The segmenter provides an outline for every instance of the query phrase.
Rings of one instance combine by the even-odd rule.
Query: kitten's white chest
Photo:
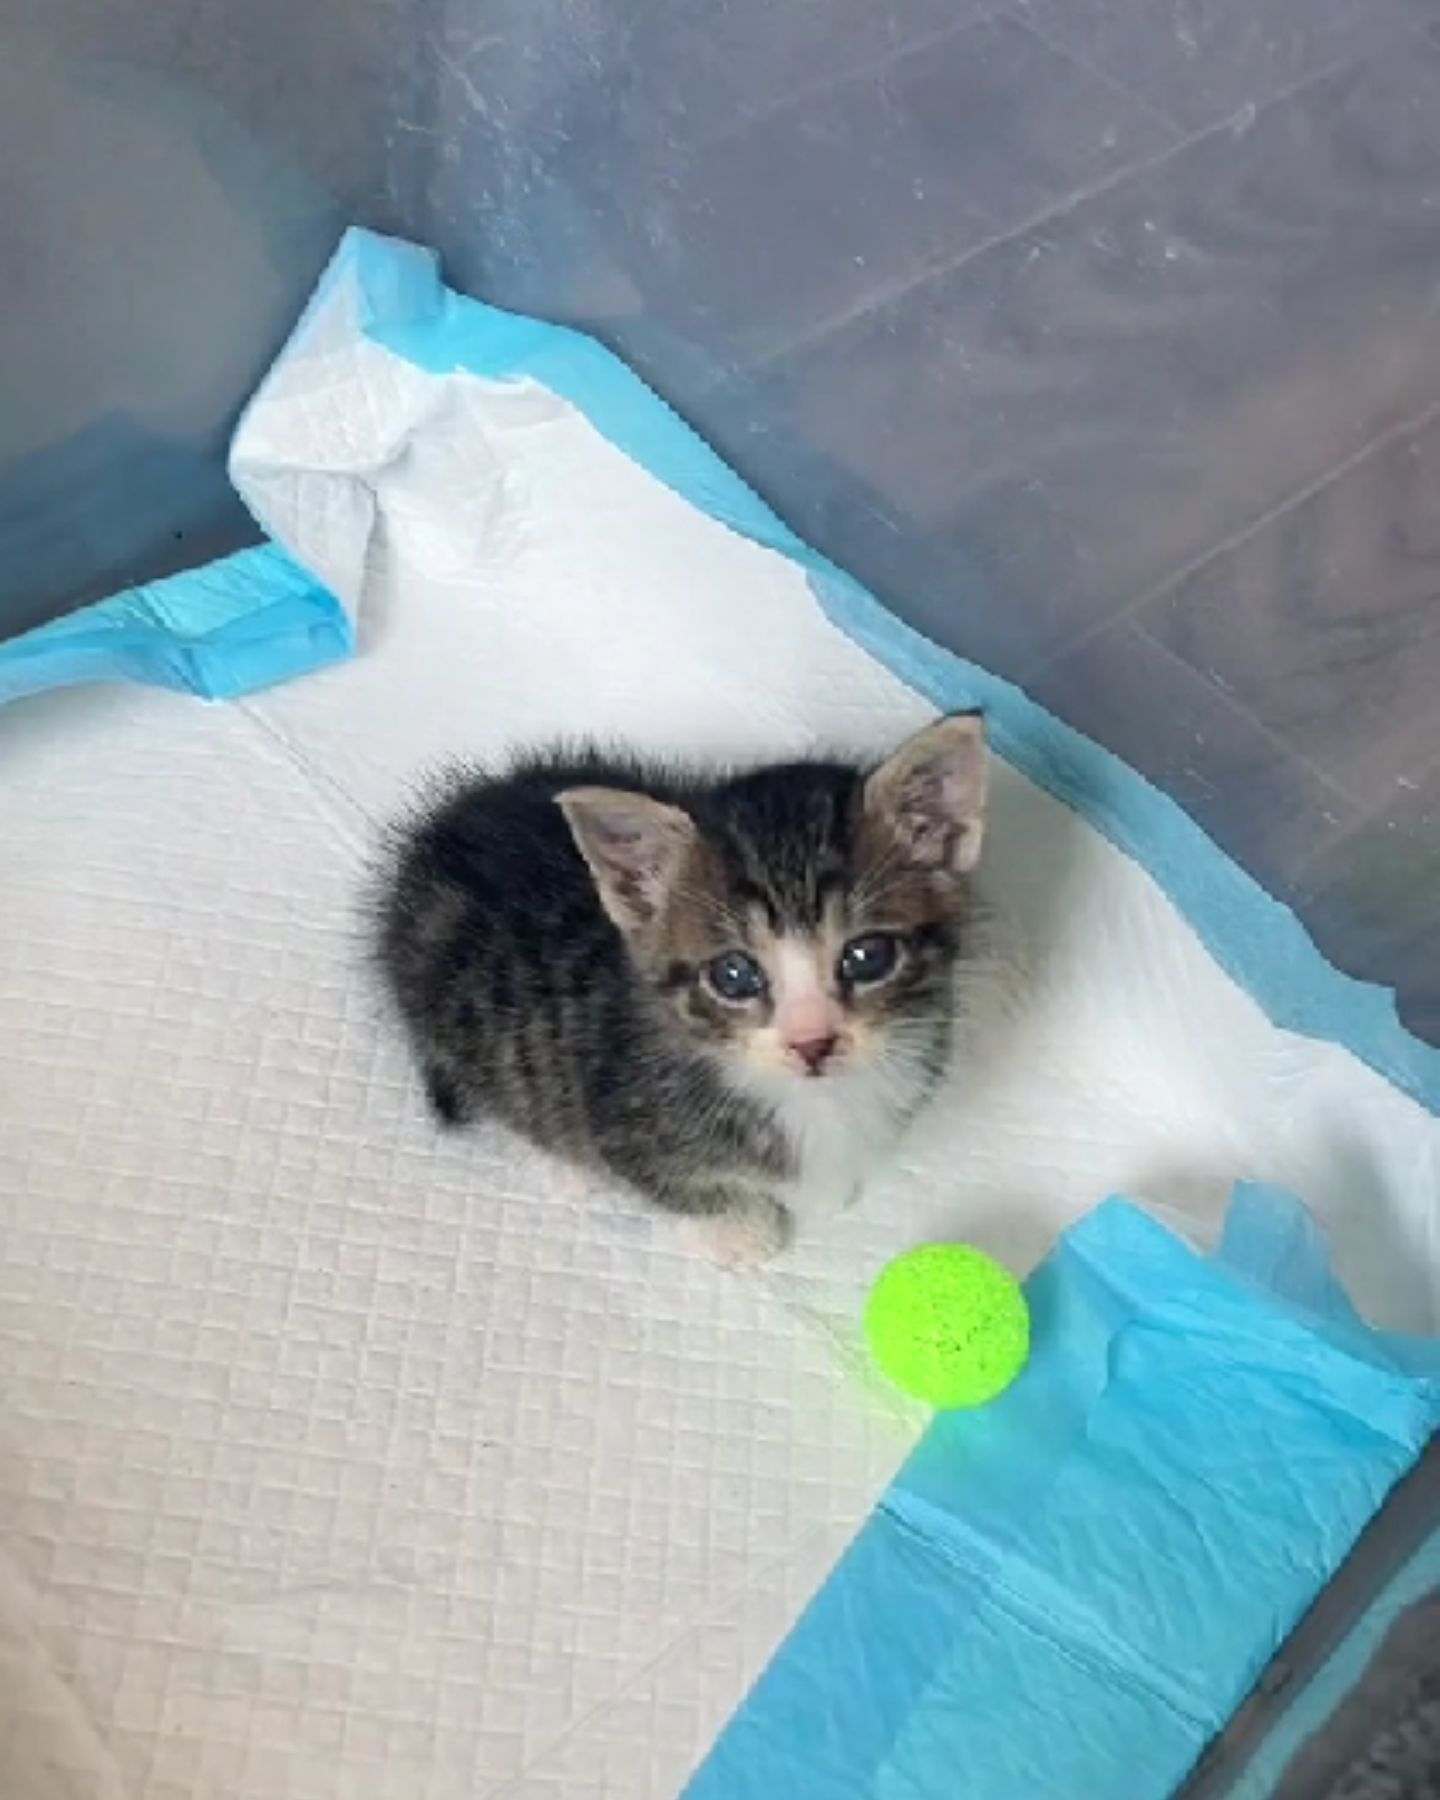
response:
[[[777,1119],[794,1149],[799,1171],[786,1198],[797,1213],[835,1212],[849,1206],[878,1163],[889,1155],[903,1126],[903,1112],[897,1108],[895,1094],[873,1075],[862,1073],[818,1080],[788,1082],[775,1108]]]

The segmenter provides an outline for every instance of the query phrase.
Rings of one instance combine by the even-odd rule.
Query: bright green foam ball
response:
[[[938,1244],[917,1248],[898,1257],[883,1270],[871,1290],[864,1314],[864,1329],[875,1364],[897,1388],[939,1409],[979,1406],[997,1397],[1020,1373],[1028,1358],[1030,1333],[1028,1306],[1019,1283],[1009,1271],[983,1253],[968,1246]]]

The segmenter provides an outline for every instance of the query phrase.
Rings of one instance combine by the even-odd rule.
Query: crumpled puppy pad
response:
[[[761,1800],[792,1791],[813,1800],[1071,1800],[1082,1794],[1170,1795],[1246,1694],[1275,1646],[1440,1422],[1440,1343],[1367,1332],[1330,1276],[1324,1247],[1296,1200],[1252,1186],[1238,1191],[1217,1257],[1203,1260],[1135,1207],[1114,1199],[1070,1229],[1028,1283],[1035,1352],[1023,1376],[992,1408],[938,1418],[686,1793],[686,1800]]]
[[[883,751],[934,707],[829,621],[798,564],[687,501],[547,380],[543,331],[531,372],[451,373],[382,342],[415,322],[404,281],[359,286],[342,261],[243,426],[235,469],[264,524],[358,618],[358,657],[219,710],[150,688],[47,694],[0,711],[0,1196],[5,1216],[0,1275],[0,1515],[4,1520],[0,1788],[40,1800],[89,1795],[286,1800],[673,1800],[901,1463],[922,1421],[866,1377],[856,1329],[864,1289],[885,1257],[925,1237],[968,1237],[1024,1269],[1105,1192],[1129,1191],[1205,1239],[1239,1174],[1286,1183],[1316,1209],[1363,1311],[1422,1332],[1436,1320],[1437,1120],[1347,1049],[1277,1030],[1139,865],[1014,769],[1000,769],[985,879],[996,919],[951,1083],[859,1210],[807,1228],[789,1259],[760,1278],[728,1278],[684,1251],[670,1226],[493,1132],[440,1140],[363,974],[353,900],[377,829],[428,762],[566,732],[750,758],[823,746]]]

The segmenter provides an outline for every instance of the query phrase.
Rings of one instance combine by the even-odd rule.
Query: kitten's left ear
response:
[[[613,922],[626,933],[651,925],[662,909],[670,888],[698,834],[689,814],[640,793],[595,787],[570,789],[556,796],[580,851],[590,870],[601,902]]]
[[[946,875],[966,875],[976,866],[982,845],[989,765],[989,754],[983,717],[975,713],[945,717],[910,738],[868,778],[864,791],[864,810],[897,837],[915,865]]]

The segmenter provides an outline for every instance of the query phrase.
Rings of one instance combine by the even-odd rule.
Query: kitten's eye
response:
[[[858,985],[878,982],[893,972],[899,957],[899,945],[895,936],[888,933],[874,932],[857,937],[845,945],[839,958],[838,971],[840,979],[847,984]]]
[[[766,990],[767,984],[764,972],[754,958],[739,950],[730,950],[716,957],[706,966],[706,975],[709,983],[719,997],[730,1002],[744,1002],[760,997]]]

